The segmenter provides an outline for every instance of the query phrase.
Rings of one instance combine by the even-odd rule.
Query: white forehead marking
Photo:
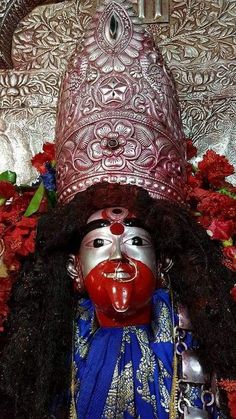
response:
[[[102,209],[98,211],[97,211],[89,217],[88,221],[87,219],[87,224],[95,220],[102,219],[104,219],[112,221],[123,221],[127,216],[129,212],[126,208],[120,207],[111,207],[109,208]]]

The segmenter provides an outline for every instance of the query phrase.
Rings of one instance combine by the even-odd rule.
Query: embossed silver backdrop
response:
[[[9,168],[18,171],[18,183],[33,181],[35,174],[31,168],[30,161],[31,155],[40,150],[43,142],[54,140],[56,107],[61,77],[69,58],[75,47],[76,42],[80,42],[84,32],[97,6],[97,0],[70,1],[34,6],[44,2],[39,0],[20,0],[16,1],[2,0],[0,7],[0,41],[4,37],[4,45],[0,43],[5,69],[0,71],[0,136],[1,140],[0,171]],[[144,0],[134,1],[138,13],[155,22],[148,25],[166,61],[174,74],[181,105],[183,122],[186,135],[193,138],[199,148],[200,156],[209,148],[226,155],[232,163],[236,164],[236,148],[235,144],[236,122],[235,88],[236,46],[235,41],[236,1],[226,0],[205,1],[195,0],[170,0],[168,9],[166,1]],[[12,41],[12,60],[8,58]],[[17,27],[12,38],[13,21]]]

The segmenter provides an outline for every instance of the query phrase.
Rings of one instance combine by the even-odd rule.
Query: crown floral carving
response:
[[[185,195],[186,170],[184,138],[176,93],[172,79],[166,68],[159,50],[155,46],[151,36],[140,23],[129,3],[124,0],[106,0],[98,10],[86,35],[82,47],[76,51],[69,64],[62,86],[56,129],[56,145],[58,165],[57,182],[60,201],[68,202],[79,192],[96,183],[104,181],[123,184],[134,184],[144,187],[153,197],[183,202]]]

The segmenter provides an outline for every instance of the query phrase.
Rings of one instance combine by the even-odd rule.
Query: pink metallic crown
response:
[[[184,137],[175,89],[159,52],[154,46],[153,40],[140,23],[126,0],[107,1],[98,10],[86,35],[81,49],[77,50],[68,67],[62,86],[56,133],[56,143],[58,167],[58,185],[59,199],[64,202],[68,202],[79,192],[96,183],[106,181],[110,183],[133,184],[143,187],[155,198],[184,202],[185,192],[186,165],[184,147]]]

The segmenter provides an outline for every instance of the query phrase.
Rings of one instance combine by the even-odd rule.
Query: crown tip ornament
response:
[[[70,62],[62,84],[57,119],[56,135],[57,167],[57,180],[59,200],[67,203],[78,193],[97,183],[104,182],[124,184],[132,184],[143,187],[156,199],[166,199],[177,202],[183,203],[185,198],[186,169],[184,136],[175,88],[158,49],[154,45],[153,39],[135,15],[129,2],[122,0],[109,1],[105,0],[94,16],[90,27],[85,36],[82,48],[74,54]]]

